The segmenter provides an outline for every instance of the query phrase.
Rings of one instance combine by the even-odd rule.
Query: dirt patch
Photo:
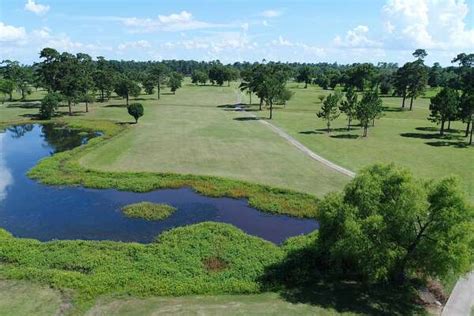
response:
[[[211,257],[207,258],[202,261],[205,268],[208,272],[220,272],[228,268],[229,264],[223,259],[219,257]]]

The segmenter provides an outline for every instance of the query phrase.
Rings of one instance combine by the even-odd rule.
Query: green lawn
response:
[[[237,96],[234,87],[206,87],[186,86],[175,95],[163,95],[161,100],[157,101],[155,96],[144,96],[145,114],[139,123],[101,147],[82,158],[80,163],[89,168],[110,171],[133,171],[166,172],[218,176],[292,189],[321,196],[330,191],[338,190],[347,182],[348,178],[311,159],[256,120],[248,120],[249,114],[229,110],[224,106],[236,104]],[[123,104],[123,100],[112,100],[111,105],[96,105],[90,116],[97,118],[111,118],[121,121],[131,121],[125,109],[115,106]]]
[[[270,294],[244,295],[212,296],[199,296],[168,298],[159,298],[139,299],[129,298],[102,300],[96,306],[86,313],[87,316],[118,315],[122,316],[169,315],[230,315],[228,316],[240,315],[244,316],[259,315],[355,315],[351,313],[339,313],[331,309],[324,309],[313,305],[305,304],[293,304],[281,299],[278,294]]]
[[[59,292],[51,289],[48,287],[37,285],[33,283],[21,281],[16,281],[0,280],[0,314],[3,316],[21,316],[25,315],[46,316],[58,315],[61,309],[65,309],[67,304],[63,304],[61,296]]]
[[[429,114],[429,99],[420,98],[415,101],[413,111],[400,111],[400,98],[387,97],[382,100],[387,108],[383,117],[375,122],[375,127],[369,129],[369,138],[358,137],[362,132],[358,126],[350,131],[346,130],[346,118],[342,114],[333,124],[334,131],[329,135],[325,131],[326,126],[324,121],[316,117],[315,113],[319,110],[320,104],[317,95],[330,93],[313,86],[306,89],[300,88],[295,84],[290,84],[295,95],[285,108],[275,111],[273,123],[282,128],[309,148],[326,158],[356,172],[365,166],[379,162],[388,163],[392,162],[410,169],[418,176],[426,178],[438,178],[450,175],[456,175],[461,179],[468,198],[473,201],[474,197],[474,146],[464,147],[464,133],[465,125],[458,122],[452,124],[451,128],[460,130],[450,133],[444,138],[440,138],[437,126],[426,119]],[[268,114],[264,112],[259,115],[264,117]]]

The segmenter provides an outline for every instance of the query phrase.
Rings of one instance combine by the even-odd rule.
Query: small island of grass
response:
[[[162,220],[170,216],[177,209],[172,206],[165,204],[157,204],[149,202],[140,202],[138,203],[130,204],[123,207],[122,211],[127,217],[132,218],[139,218],[152,221],[155,220]]]

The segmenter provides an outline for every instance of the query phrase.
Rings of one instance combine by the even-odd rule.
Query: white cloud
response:
[[[295,45],[294,44],[288,40],[283,38],[281,35],[280,35],[277,40],[272,40],[272,42],[271,43],[276,46],[286,46],[290,47]]]
[[[144,40],[139,40],[137,41],[127,42],[119,44],[118,47],[119,50],[136,49],[150,48],[151,46],[151,45],[148,41]]]
[[[381,47],[381,43],[377,41],[369,39],[368,36],[369,29],[368,26],[363,25],[359,25],[351,30],[347,32],[344,38],[338,35],[334,38],[333,42],[336,47],[359,48]]]
[[[179,13],[174,13],[167,16],[163,15],[158,15],[158,17],[153,19],[149,18],[135,18],[137,17],[126,18],[122,20],[125,26],[130,27],[133,32],[149,32],[158,30],[175,32],[176,31],[181,31],[201,29],[223,26],[219,24],[215,24],[197,20],[192,15],[192,14],[186,11],[183,11]]]
[[[50,6],[48,5],[44,5],[37,3],[36,2],[32,0],[28,0],[24,7],[25,10],[32,12],[38,15],[42,15],[48,12],[50,8]]]
[[[282,15],[282,11],[278,10],[266,10],[262,12],[261,13],[260,15],[266,18],[273,18],[278,17]]]
[[[3,24],[5,23],[0,22],[0,42],[14,42],[18,41],[23,40],[26,38],[26,32],[24,27],[17,27],[9,25]]]
[[[472,49],[474,46],[474,30],[472,22],[468,25],[464,22],[468,14],[468,6],[464,0],[388,0],[382,11],[386,25],[390,25],[391,32],[390,36],[391,43],[394,47],[403,48],[420,48],[446,50],[457,49]]]

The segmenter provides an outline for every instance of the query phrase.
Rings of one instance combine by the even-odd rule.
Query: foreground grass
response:
[[[261,285],[258,280],[264,273],[266,267],[283,259],[284,252],[280,247],[256,237],[249,236],[231,225],[207,222],[174,229],[160,235],[157,242],[147,245],[132,243],[85,241],[62,241],[40,242],[36,240],[15,238],[0,229],[0,276],[4,278],[29,280],[46,284],[58,289],[73,289],[75,294],[73,301],[77,313],[84,311],[91,306],[98,296],[106,294],[124,294],[142,297],[157,295],[174,296],[198,294],[251,293],[259,293]],[[219,258],[227,263],[226,269],[218,272],[209,271],[203,263],[209,258]]]
[[[352,313],[339,313],[332,309],[327,309],[308,304],[296,303],[291,303],[282,299],[277,293],[265,293],[267,294],[245,295],[207,296],[198,296],[171,298],[160,298],[138,299],[131,298],[111,299],[101,300],[96,306],[86,313],[87,316],[115,315],[119,316],[158,315],[168,314],[177,315],[250,315],[319,315],[323,316],[330,315],[355,315]]]
[[[0,280],[0,315],[5,316],[32,315],[39,316],[46,316],[57,315],[64,305],[60,293],[48,287],[39,285],[29,282],[22,281]]]
[[[161,220],[166,218],[176,211],[175,207],[165,204],[159,204],[148,202],[140,202],[128,205],[127,205],[122,208],[122,212],[129,218],[139,218],[152,221],[155,220]]]

